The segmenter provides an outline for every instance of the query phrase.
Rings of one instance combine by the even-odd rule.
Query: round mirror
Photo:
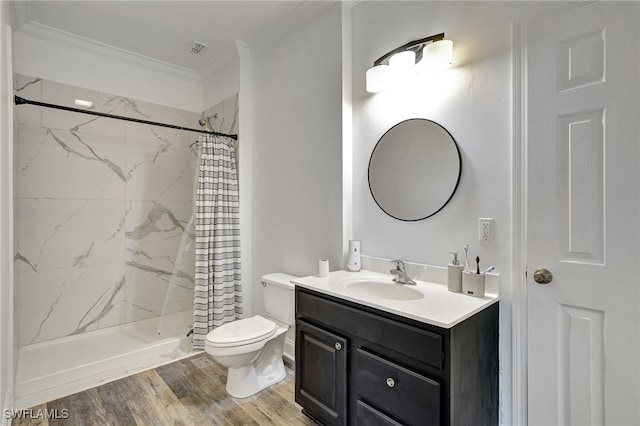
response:
[[[412,221],[422,220],[437,213],[449,202],[456,190],[461,176],[462,162],[458,146],[448,131],[435,122],[425,119],[409,119],[393,126],[380,138],[371,155],[368,173],[369,186],[374,200],[385,213],[399,220]]]

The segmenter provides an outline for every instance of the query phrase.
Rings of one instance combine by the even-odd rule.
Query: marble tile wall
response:
[[[15,151],[15,224],[16,316],[20,346],[157,316],[161,314],[182,236],[191,215],[197,157],[192,143],[197,140],[199,134],[28,105],[16,106],[17,134]],[[94,101],[92,110],[197,128],[201,114],[128,99],[31,77],[17,75],[15,79],[15,93],[24,98],[74,107],[74,98]],[[193,296],[193,267],[177,274],[176,310],[192,308]]]
[[[214,131],[230,134],[237,134],[239,127],[239,97],[237,93],[214,106],[204,111],[201,115],[201,119],[209,118],[210,125]]]
[[[209,119],[210,126],[214,131],[227,134],[239,134],[239,95],[235,94],[205,111],[201,115],[201,119]],[[241,152],[239,145],[239,139],[233,144],[236,148],[236,164],[239,169],[239,159]],[[240,172],[238,169],[238,175]]]

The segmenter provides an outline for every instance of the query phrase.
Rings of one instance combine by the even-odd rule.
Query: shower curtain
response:
[[[201,158],[198,175],[196,199],[196,219],[195,226],[196,238],[195,261],[194,321],[193,349],[203,349],[206,335],[212,329],[241,317],[243,312],[242,304],[240,264],[239,194],[235,150],[232,139],[220,136],[207,135],[201,138]]]

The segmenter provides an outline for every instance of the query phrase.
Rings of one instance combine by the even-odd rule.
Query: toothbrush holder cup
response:
[[[485,275],[467,271],[463,271],[462,278],[462,293],[466,295],[474,297],[483,298],[485,294]]]

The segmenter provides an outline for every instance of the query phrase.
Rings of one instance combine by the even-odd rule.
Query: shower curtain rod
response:
[[[238,139],[238,134],[227,134],[213,131],[209,131],[202,129],[196,129],[163,123],[139,119],[92,111],[69,107],[30,100],[14,95],[14,101],[16,105],[28,104],[33,105],[50,108],[97,116],[108,118],[128,121],[138,123],[158,126],[175,129],[226,137],[236,140]]]

